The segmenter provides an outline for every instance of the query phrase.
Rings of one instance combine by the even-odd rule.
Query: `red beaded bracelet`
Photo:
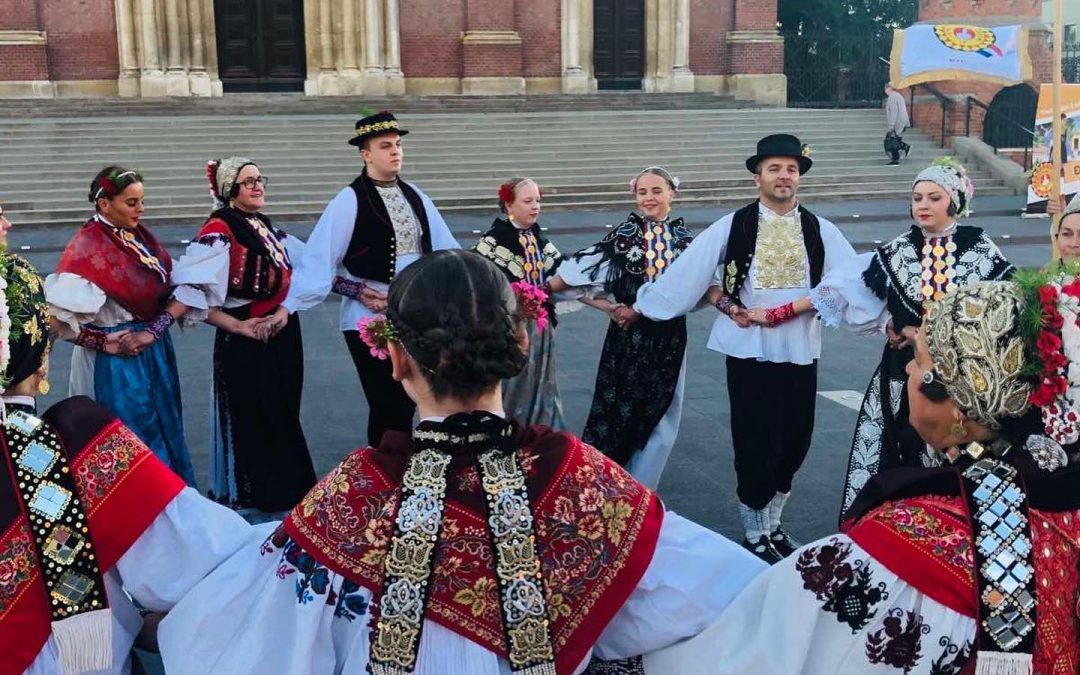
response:
[[[793,319],[797,316],[795,312],[793,302],[782,306],[770,309],[766,311],[766,321],[769,326],[775,326]]]

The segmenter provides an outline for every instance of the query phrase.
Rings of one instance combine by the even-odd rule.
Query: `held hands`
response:
[[[624,330],[638,320],[642,315],[632,308],[621,304],[613,305],[609,313],[612,319],[618,327]]]
[[[914,345],[919,332],[919,328],[912,326],[905,326],[899,334],[895,330],[891,319],[886,326],[886,332],[888,337],[888,341],[891,347],[898,350]]]
[[[131,330],[123,330],[108,334],[105,339],[105,345],[102,351],[107,354],[112,355],[131,356],[132,354],[122,350],[121,339],[130,334]]]
[[[137,332],[123,331],[110,334],[107,339],[106,346],[106,353],[114,353],[123,356],[136,356],[140,354],[147,348],[153,345],[156,341],[155,336],[148,331],[143,330]],[[118,344],[115,352],[110,351],[112,342]],[[119,337],[114,340],[115,336],[121,336]]]
[[[288,310],[283,307],[278,307],[273,314],[263,318],[261,323],[257,328],[256,338],[265,342],[276,335],[288,324],[289,318]]]
[[[359,298],[360,302],[370,311],[377,314],[385,312],[387,305],[387,298],[386,294],[377,291],[368,287],[364,287]]]

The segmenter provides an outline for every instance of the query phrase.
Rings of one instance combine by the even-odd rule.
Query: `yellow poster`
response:
[[[1052,86],[1044,83],[1040,88],[1035,121],[1035,133],[1033,141],[1033,167],[1027,195],[1027,214],[1044,214],[1054,181],[1051,151],[1053,145]],[[1080,84],[1062,85],[1061,93],[1062,109],[1062,134],[1060,140],[1062,160],[1061,192],[1068,200],[1080,190]]]

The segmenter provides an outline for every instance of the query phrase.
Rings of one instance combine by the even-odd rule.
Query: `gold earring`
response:
[[[957,421],[954,421],[950,427],[950,434],[960,440],[962,440],[969,434],[962,420]]]
[[[46,395],[50,392],[51,388],[49,381],[43,377],[38,383],[37,387],[39,395]]]

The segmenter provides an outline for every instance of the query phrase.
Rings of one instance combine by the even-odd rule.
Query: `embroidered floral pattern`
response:
[[[300,604],[307,604],[313,601],[315,595],[325,595],[327,605],[336,607],[334,617],[351,621],[368,613],[369,603],[367,592],[356,583],[348,579],[343,579],[340,590],[336,591],[331,587],[329,569],[317,561],[298,544],[288,537],[283,528],[279,526],[260,548],[260,555],[269,555],[281,550],[281,558],[276,570],[277,578],[285,580],[294,575],[296,596]]]
[[[922,549],[943,560],[946,564],[958,568],[973,568],[974,559],[969,532],[932,512],[915,500],[892,502],[871,516],[891,523],[895,530]]]
[[[972,652],[972,643],[966,641],[961,647],[955,644],[946,636],[942,636],[937,644],[944,649],[939,656],[931,665],[930,675],[959,675],[970,660]]]
[[[105,497],[116,484],[120,475],[134,466],[139,456],[149,451],[140,439],[129,429],[117,421],[107,428],[108,434],[99,442],[89,444],[92,449],[78,456],[74,462],[75,481],[79,494],[83,496],[87,513],[91,513],[99,500]]]
[[[646,675],[641,656],[613,661],[603,661],[595,657],[591,661],[582,675]]]
[[[636,544],[656,536],[660,512],[654,496],[593,448],[570,439],[550,484],[530,485],[529,493],[549,495],[533,503],[538,554],[543,572],[549,629],[557,656],[565,649],[576,649],[578,628],[587,633],[584,621],[609,593],[625,592],[629,562],[636,561]],[[371,449],[353,453],[303,500],[285,522],[289,533],[319,549],[320,559],[370,590],[383,588],[382,560],[388,545],[389,526],[397,512],[397,493],[373,460]],[[427,616],[455,629],[495,652],[506,653],[491,537],[484,513],[476,513],[458,501],[448,501],[434,558],[435,566],[430,582]],[[517,454],[525,477],[536,479],[537,467],[548,458],[524,447]],[[450,485],[479,490],[473,470],[464,469],[452,477]]]
[[[874,583],[866,560],[859,559],[851,560],[852,548],[850,543],[842,543],[834,538],[829,543],[807,548],[800,554],[795,567],[802,577],[804,588],[812,592],[818,600],[824,603],[823,610],[837,614],[837,620],[848,625],[854,634],[867,626],[876,613],[876,606],[888,598],[885,582]]]
[[[887,665],[907,673],[914,669],[922,657],[922,636],[930,632],[930,626],[924,623],[920,615],[897,608],[892,608],[884,620],[880,629],[867,635],[866,654],[870,663]]]
[[[35,557],[30,531],[27,523],[21,517],[14,526],[10,537],[5,541],[0,543],[0,617],[8,610],[22,591],[25,583],[33,576]]]
[[[398,186],[384,187],[378,184],[376,188],[385,205],[395,233],[396,247],[396,255],[400,256],[412,253],[421,253],[422,231],[421,226],[411,206]]]
[[[806,249],[803,236],[801,221],[798,217],[773,216],[760,218],[755,258],[756,266],[753,276],[755,289],[805,288],[808,284],[807,274],[808,268]]]

